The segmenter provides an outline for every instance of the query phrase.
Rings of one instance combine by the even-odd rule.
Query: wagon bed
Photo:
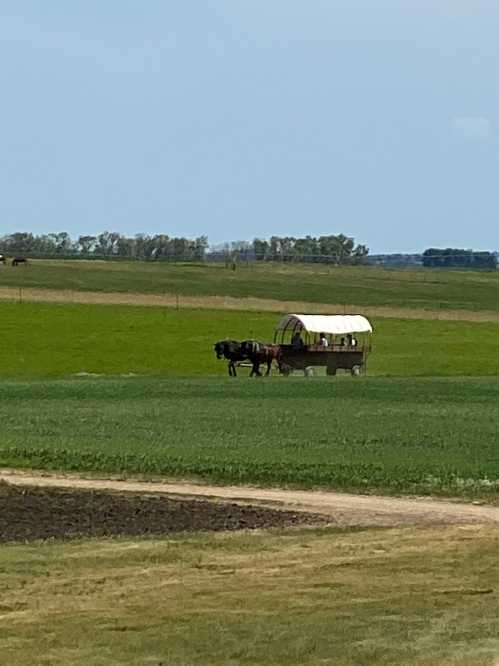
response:
[[[335,375],[339,369],[349,370],[352,374],[356,375],[366,368],[366,353],[363,348],[357,348],[353,350],[336,350],[332,349],[324,350],[315,350],[311,349],[295,350],[289,345],[281,345],[281,349],[282,353],[281,358],[282,363],[294,370],[305,370],[310,367],[326,367],[326,371],[328,375]]]

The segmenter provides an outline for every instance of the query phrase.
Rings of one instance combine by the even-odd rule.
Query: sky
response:
[[[369,247],[371,253],[419,252],[430,246],[499,250],[499,3],[495,0],[369,0],[181,0],[0,0],[0,235],[20,231],[39,233],[67,231],[73,236],[109,231],[208,237],[212,244],[274,235],[313,236],[342,233]]]

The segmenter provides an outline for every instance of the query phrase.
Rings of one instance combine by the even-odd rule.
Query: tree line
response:
[[[266,262],[326,263],[342,265],[421,266],[433,268],[497,269],[498,253],[451,248],[429,248],[419,255],[387,255],[369,256],[369,249],[364,245],[355,243],[354,239],[343,234],[314,237],[273,236],[268,239],[256,238],[252,241],[237,241],[217,247],[210,247],[206,235],[191,239],[183,237],[171,237],[165,234],[148,235],[140,234],[130,237],[114,232],[105,231],[97,235],[81,235],[75,240],[66,232],[37,235],[26,232],[18,232],[0,237],[0,253],[8,256],[88,258],[117,258],[147,260],[202,261],[208,260],[234,263],[247,261]]]
[[[317,237],[307,236],[303,238],[272,236],[269,240],[259,239],[232,242],[217,248],[209,248],[207,236],[190,239],[182,237],[171,237],[165,234],[148,235],[144,234],[128,237],[116,232],[105,231],[97,235],[82,235],[74,239],[66,232],[37,235],[25,232],[19,232],[0,237],[0,253],[8,255],[23,255],[37,257],[127,258],[149,260],[164,260],[201,261],[206,259],[232,261],[270,261],[351,264],[361,263],[368,253],[366,245],[356,245],[353,239],[342,234]]]
[[[166,259],[192,261],[200,261],[204,259],[208,244],[207,237],[203,236],[193,239],[189,239],[182,237],[170,237],[164,234],[151,235],[139,234],[133,237],[128,237],[115,232],[106,231],[95,236],[91,235],[80,236],[74,241],[67,232],[54,233],[43,235],[35,235],[31,233],[20,232],[0,237],[0,252],[9,255],[24,255],[38,257],[61,257],[110,258],[115,257],[143,259]]]
[[[497,253],[486,251],[479,251],[451,248],[442,249],[434,248],[429,248],[422,254],[422,262],[424,267],[439,268],[437,267],[450,268],[492,269],[497,269]]]
[[[367,257],[369,250],[365,245],[356,244],[353,238],[340,234],[315,237],[309,235],[300,238],[289,236],[283,237],[273,236],[268,240],[255,238],[252,242],[244,241],[235,242],[230,245],[230,250],[235,257],[245,260],[295,262],[312,263],[359,264]]]

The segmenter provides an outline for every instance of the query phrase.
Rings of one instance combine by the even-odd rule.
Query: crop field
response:
[[[497,433],[499,429],[499,380],[495,378],[410,378],[347,378],[334,381],[324,378],[271,381],[212,379],[83,379],[31,382],[1,382],[0,387],[0,422],[2,426],[0,465],[6,466],[198,478],[219,482],[316,486],[370,492],[442,494],[499,500],[499,456],[497,452]]]
[[[246,313],[243,318],[237,311],[183,310],[121,306],[13,303],[0,303],[2,342],[0,349],[0,365],[2,378],[25,378],[66,377],[80,373],[111,375],[130,374],[168,376],[209,376],[226,374],[226,362],[216,360],[212,347],[216,340],[228,337],[237,339],[254,338],[270,341],[279,315],[266,313]],[[369,375],[416,376],[474,376],[499,374],[499,326],[491,323],[390,319],[374,319],[374,351],[367,362]],[[240,369],[241,377],[249,373],[248,369]]]
[[[249,297],[287,301],[302,301],[316,303],[348,304],[361,307],[374,306],[407,309],[489,310],[499,311],[497,292],[499,285],[499,272],[477,272],[422,269],[414,270],[389,270],[371,267],[340,267],[269,264],[241,264],[234,272],[219,264],[173,264],[146,262],[33,260],[28,268],[0,267],[0,286],[20,286],[62,290],[158,294],[171,293],[179,295]]]

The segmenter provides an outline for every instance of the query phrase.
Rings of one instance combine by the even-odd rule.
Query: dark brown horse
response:
[[[14,267],[19,265],[22,264],[26,267],[28,265],[28,261],[26,257],[21,256],[17,256],[12,260],[11,265]]]
[[[261,376],[260,367],[261,364],[267,364],[267,369],[265,375],[266,377],[270,374],[273,361],[276,361],[277,364],[281,373],[283,372],[281,365],[281,350],[279,345],[260,343],[256,341],[250,340],[241,343],[242,351],[251,362],[253,367],[250,376]]]

